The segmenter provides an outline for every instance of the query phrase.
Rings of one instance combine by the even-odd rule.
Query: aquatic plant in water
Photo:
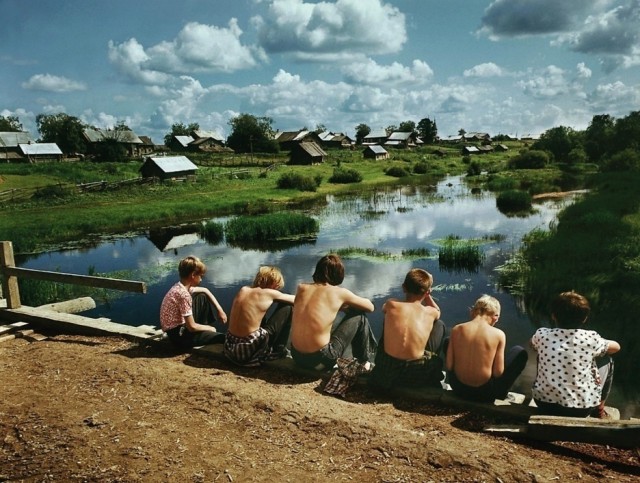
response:
[[[225,229],[227,240],[232,243],[243,242],[257,242],[289,239],[300,236],[304,236],[315,235],[319,230],[319,222],[315,219],[306,215],[295,213],[280,213],[272,213],[260,216],[242,216],[231,219],[225,225]]]
[[[475,273],[481,265],[484,260],[484,253],[480,248],[478,241],[474,239],[470,240],[464,240],[455,235],[451,235],[443,241],[438,253],[438,257],[440,268],[449,271],[463,271]]]

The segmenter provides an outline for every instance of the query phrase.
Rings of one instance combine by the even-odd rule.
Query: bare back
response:
[[[478,387],[486,383],[493,377],[500,377],[504,371],[504,354],[506,338],[503,331],[494,327],[484,320],[481,315],[471,321],[453,326],[446,358],[446,366],[448,370],[453,370],[460,382],[469,386]]]
[[[296,294],[292,317],[291,338],[292,346],[301,353],[313,353],[326,346],[330,340],[331,327],[339,311],[347,306],[369,312],[373,311],[374,307],[370,300],[356,295],[348,289],[328,284],[304,283],[299,285]]]
[[[390,298],[383,307],[384,319],[384,351],[390,356],[403,360],[414,360],[422,357],[435,321],[439,315],[439,311],[429,306],[425,306],[419,302],[405,302]]]
[[[237,337],[245,337],[254,332],[260,327],[263,318],[274,301],[281,301],[293,303],[294,299],[293,295],[283,293],[274,289],[244,286],[239,291],[233,301],[230,315],[230,319],[228,331],[233,335]]]

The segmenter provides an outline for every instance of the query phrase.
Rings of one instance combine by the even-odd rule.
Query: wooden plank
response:
[[[16,322],[11,324],[0,326],[0,335],[12,332],[14,332],[18,329],[23,328],[25,328],[29,325],[25,322]]]
[[[9,335],[0,336],[0,343],[15,339],[17,335],[13,334],[9,334]]]
[[[48,340],[48,337],[38,333],[34,333],[27,335],[23,336],[24,339],[30,342],[37,342],[41,341]]]
[[[9,241],[0,241],[0,272],[4,275],[1,280],[2,284],[2,291],[3,295],[6,300],[6,306],[9,308],[17,308],[21,306],[17,277],[6,272],[16,265],[15,264],[12,243]]]
[[[627,448],[639,447],[640,441],[640,422],[632,420],[611,420],[592,418],[575,418],[537,415],[530,418],[526,431],[526,436],[543,441],[562,441],[581,442]]]
[[[12,277],[22,277],[32,279],[71,284],[124,291],[139,293],[146,293],[146,285],[144,282],[124,280],[102,277],[98,277],[56,272],[37,270],[8,266],[4,268],[4,274]]]
[[[80,298],[39,306],[36,308],[63,313],[79,313],[96,308],[96,304],[94,299],[90,297],[80,297]]]

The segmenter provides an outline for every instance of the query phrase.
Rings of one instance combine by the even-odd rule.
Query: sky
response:
[[[64,112],[98,128],[110,128],[120,122],[160,144],[174,123],[198,123],[203,130],[214,131],[226,138],[230,133],[229,120],[242,113],[272,118],[274,130],[291,131],[324,125],[326,129],[355,137],[355,127],[363,123],[374,129],[427,118],[436,121],[440,138],[456,135],[459,130],[519,136],[536,135],[559,125],[584,130],[596,114],[608,114],[619,119],[640,108],[640,0],[197,0],[0,0],[0,116],[17,116],[24,127],[37,138],[36,115]]]

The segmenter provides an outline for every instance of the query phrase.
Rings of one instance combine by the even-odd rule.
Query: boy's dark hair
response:
[[[574,291],[562,292],[551,301],[551,313],[554,318],[556,324],[559,328],[566,329],[578,329],[585,322],[590,312],[590,306],[588,300],[583,296]]]
[[[415,268],[408,272],[403,283],[403,286],[406,292],[415,295],[422,295],[427,293],[431,288],[433,281],[433,277],[426,270]]]
[[[188,256],[180,261],[178,266],[178,270],[180,278],[184,279],[188,277],[193,273],[197,275],[204,275],[206,272],[206,265],[198,258],[194,256]]]
[[[344,274],[345,272],[344,265],[340,257],[336,254],[328,254],[320,259],[317,263],[313,276],[313,281],[317,283],[327,283],[336,286],[341,284],[344,279]]]

